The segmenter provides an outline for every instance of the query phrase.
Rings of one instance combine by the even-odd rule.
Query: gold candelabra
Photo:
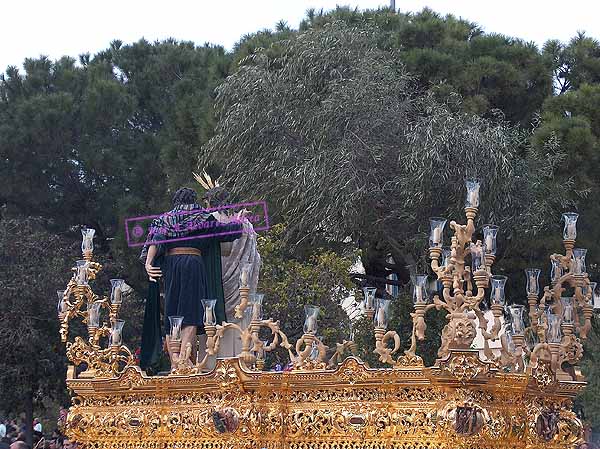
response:
[[[540,297],[539,278],[541,269],[525,269],[529,326],[525,325],[525,306],[520,304],[506,305],[505,294],[506,276],[492,275],[492,269],[496,256],[498,226],[490,225],[483,226],[483,240],[475,240],[475,220],[479,206],[479,181],[469,179],[466,183],[467,195],[465,208],[466,224],[450,221],[452,233],[450,247],[443,247],[443,237],[446,220],[438,217],[430,219],[429,253],[432,270],[443,290],[430,298],[427,275],[416,275],[414,281],[411,345],[397,361],[391,357],[402,347],[397,332],[387,330],[388,300],[375,298],[375,288],[364,288],[366,316],[374,318],[376,346],[375,351],[380,357],[380,361],[396,366],[418,365],[423,362],[416,354],[416,342],[425,338],[426,314],[431,309],[446,310],[448,322],[442,332],[438,355],[442,361],[453,351],[468,350],[472,346],[479,330],[482,341],[482,359],[506,371],[531,375],[539,382],[576,381],[584,380],[576,365],[583,355],[582,341],[586,338],[590,330],[594,308],[600,308],[600,294],[585,270],[586,249],[575,248],[577,213],[567,213],[562,216],[564,222],[563,239],[565,254],[551,255],[551,286],[545,287]],[[482,304],[489,298],[489,311],[482,310]],[[499,341],[500,347],[492,350],[490,342]],[[569,367],[569,373],[564,370],[565,361]]]
[[[124,321],[119,319],[119,311],[122,304],[124,280],[120,279],[111,279],[111,290],[110,297],[100,297],[94,293],[89,283],[95,279],[97,274],[103,268],[100,264],[93,261],[93,238],[95,233],[94,229],[82,229],[82,247],[83,259],[76,262],[73,276],[68,283],[65,290],[57,290],[58,300],[58,316],[61,324],[60,329],[61,341],[66,344],[66,354],[72,364],[72,369],[80,365],[85,365],[85,370],[78,375],[82,378],[112,377],[117,375],[134,362],[133,354],[122,342],[122,333]],[[75,336],[73,341],[69,341],[69,326],[71,321],[76,318],[80,318],[86,325],[88,334],[87,340],[79,336]],[[102,310],[108,311],[108,322],[102,322]]]

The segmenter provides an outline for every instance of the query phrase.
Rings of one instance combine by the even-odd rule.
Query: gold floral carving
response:
[[[368,378],[368,374],[366,370],[362,364],[355,358],[351,357],[346,359],[345,361],[340,367],[338,371],[339,373],[339,378],[346,381],[351,385],[357,382],[361,382]]]
[[[532,376],[539,388],[543,389],[543,388],[547,387],[554,382],[554,375],[550,367],[549,362],[541,361],[538,366],[532,369]]]
[[[462,383],[472,380],[481,374],[489,372],[489,364],[483,362],[479,359],[477,351],[466,352],[458,351],[451,351],[450,356],[442,361],[439,361],[439,367],[442,372],[446,372]]]
[[[445,369],[371,369],[355,358],[346,359],[337,369],[308,372],[298,371],[275,373],[248,371],[238,359],[219,360],[215,369],[210,373],[181,376],[147,377],[136,367],[127,368],[118,378],[71,379],[68,386],[76,394],[67,421],[67,435],[87,447],[112,449],[121,448],[156,449],[170,447],[211,449],[224,448],[275,449],[302,448],[401,448],[405,449],[458,448],[481,449],[492,447],[501,449],[544,448],[548,445],[536,436],[533,422],[544,407],[555,407],[560,415],[552,449],[567,448],[578,438],[579,422],[568,410],[569,404],[564,398],[574,396],[581,389],[570,383],[557,382],[543,403],[538,402],[539,388],[529,382],[527,374],[503,374],[480,379],[488,366],[475,361],[476,353],[451,352]],[[227,426],[219,428],[215,423],[216,412]],[[438,375],[442,371],[455,373],[446,377]]]

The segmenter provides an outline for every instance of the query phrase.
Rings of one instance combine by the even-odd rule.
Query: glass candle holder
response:
[[[526,289],[527,295],[533,295],[537,296],[539,293],[539,277],[541,270],[536,268],[530,268],[525,270],[526,278]]]
[[[375,304],[375,302],[374,302],[377,289],[373,287],[364,287],[363,289],[365,310],[367,311],[374,310]]]
[[[317,340],[320,340],[319,341],[323,338],[322,336],[318,336],[316,340],[312,341],[311,346],[311,352],[309,356],[309,359],[314,361],[318,359],[319,353],[318,344]]]
[[[201,301],[203,305],[204,309],[204,317],[203,322],[205,326],[212,326],[216,324],[215,307],[217,300],[215,299],[202,299]]]
[[[246,307],[244,310],[240,323],[240,327],[243,329],[247,329],[250,325],[252,321],[253,309],[252,307]]]
[[[181,330],[183,322],[184,316],[169,316],[170,326],[170,339],[173,341],[181,341]]]
[[[592,302],[593,308],[597,310],[600,309],[600,287],[596,284],[595,287],[592,292]]]
[[[548,322],[548,330],[547,337],[548,343],[560,343],[562,338],[561,327],[561,321],[560,317],[554,314],[548,314],[547,318]]]
[[[386,299],[378,298],[377,303],[376,311],[374,317],[374,323],[375,327],[380,328],[387,328],[388,321],[389,317],[389,308],[391,301]]]
[[[101,304],[100,302],[94,302],[88,306],[88,325],[91,327],[98,328],[100,324],[100,320]]]
[[[507,348],[508,353],[513,353],[517,350],[516,349],[513,338],[513,332],[511,327],[507,325],[506,324],[504,331],[506,342]]]
[[[505,287],[507,280],[506,276],[499,275],[495,275],[491,277],[491,282],[490,299],[492,304],[496,304],[505,305]]]
[[[68,304],[64,297],[65,290],[57,290],[58,302],[57,304],[58,314],[61,315],[67,312],[68,312]]]
[[[94,247],[93,244],[93,240],[95,233],[95,229],[89,228],[83,228],[82,230],[81,228],[82,238],[82,247],[81,245],[82,252],[93,251]]]
[[[493,225],[486,225],[483,227],[484,237],[484,245],[485,255],[496,255],[497,247],[497,234],[500,227]]]
[[[562,316],[562,320],[564,324],[573,324],[574,314],[572,298],[568,297],[561,297],[561,301],[563,310]]]
[[[305,334],[310,334],[314,335],[317,331],[317,318],[320,311],[320,308],[316,306],[306,305],[304,306],[305,316],[305,320],[303,330]]]
[[[562,221],[564,221],[563,236],[563,240],[575,240],[577,235],[577,231],[576,227],[579,214],[572,212],[568,213],[562,213]]]
[[[517,335],[523,335],[525,327],[523,317],[524,309],[524,305],[512,305],[508,307],[510,313],[513,333]]]
[[[445,268],[446,268],[450,265],[451,259],[452,251],[450,247],[444,247],[442,250],[442,255],[441,266]]]
[[[551,282],[554,283],[558,282],[558,281],[563,274],[563,269],[561,265],[559,260],[551,259]]]
[[[483,247],[477,244],[471,243],[470,246],[470,250],[472,266],[472,272],[474,273],[481,270],[485,270],[485,264],[483,252]]]
[[[262,306],[263,300],[265,295],[260,293],[255,293],[250,295],[249,302],[252,308],[252,320],[262,320]]]
[[[427,275],[416,275],[414,284],[413,293],[413,300],[414,304],[423,304],[427,303],[428,299],[428,293],[427,289],[428,279]]]
[[[248,288],[252,269],[252,264],[249,262],[244,262],[241,264],[240,271],[240,287],[244,288]]]
[[[88,285],[88,262],[84,260],[77,260],[76,263],[76,272],[75,276],[77,285],[84,286]]]
[[[585,260],[587,252],[587,249],[578,248],[574,248],[573,251],[572,268],[573,274],[584,274],[586,271],[586,262]]]
[[[111,304],[118,305],[122,304],[122,291],[124,283],[124,279],[110,279],[111,285],[111,293],[110,300]]]
[[[465,182],[467,192],[466,199],[465,207],[479,208],[479,202],[480,184],[479,180],[475,179],[470,179]]]
[[[430,219],[430,227],[429,248],[438,248],[442,247],[443,243],[443,233],[447,220],[443,218],[435,217]]]
[[[120,346],[122,343],[122,329],[126,321],[119,319],[113,322],[111,326],[111,330],[110,334],[109,343],[110,346]]]

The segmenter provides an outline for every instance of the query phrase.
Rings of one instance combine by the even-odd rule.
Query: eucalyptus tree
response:
[[[416,13],[395,13],[386,8],[370,10],[360,10],[347,7],[339,7],[330,11],[309,11],[300,25],[301,30],[321,27],[333,21],[340,20],[352,26],[378,25],[378,44],[380,48],[396,50],[396,55],[417,78],[420,86],[427,89],[434,87],[440,95],[446,95],[450,92],[460,93],[464,98],[464,109],[480,115],[489,115],[496,109],[502,110],[510,122],[528,127],[547,96],[552,95],[552,81],[550,65],[547,59],[542,57],[535,44],[518,38],[494,33],[485,33],[477,23],[450,14],[442,15],[428,8]]]
[[[563,157],[552,138],[540,147],[530,147],[525,134],[504,121],[502,116],[486,119],[463,113],[460,100],[453,94],[441,103],[434,94],[424,92],[393,51],[379,49],[377,28],[353,28],[340,21],[308,30],[280,43],[281,51],[276,54],[260,51],[248,57],[251,63],[244,65],[217,89],[216,105],[218,122],[215,135],[203,148],[198,165],[217,164],[226,183],[239,198],[268,201],[271,216],[288,223],[287,238],[300,246],[326,242],[339,245],[345,242],[362,249],[368,280],[375,281],[394,271],[407,281],[407,264],[418,263],[425,247],[429,216],[456,215],[463,206],[464,179],[469,176],[482,178],[483,219],[501,225],[507,234],[516,229],[532,231],[546,225],[549,213],[569,200],[564,194],[552,190],[552,173]],[[388,263],[387,254],[392,254],[395,264]]]

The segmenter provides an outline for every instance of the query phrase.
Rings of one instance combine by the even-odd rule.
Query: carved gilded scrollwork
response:
[[[559,410],[551,448],[568,448],[580,436],[580,423],[568,408],[570,404],[563,398],[574,396],[584,384],[558,382],[546,400],[539,402],[539,388],[524,374],[499,374],[481,377],[488,365],[475,363],[471,352],[458,351],[445,360],[447,368],[371,369],[355,358],[348,358],[334,370],[263,373],[247,370],[238,359],[219,360],[213,372],[186,376],[147,377],[138,368],[130,367],[117,378],[73,379],[68,382],[76,396],[67,421],[67,434],[76,441],[93,444],[93,448],[226,448],[233,447],[266,448],[360,448],[401,447],[406,449],[459,447],[472,449],[545,448],[547,444],[536,432],[535,422],[544,409]]]

